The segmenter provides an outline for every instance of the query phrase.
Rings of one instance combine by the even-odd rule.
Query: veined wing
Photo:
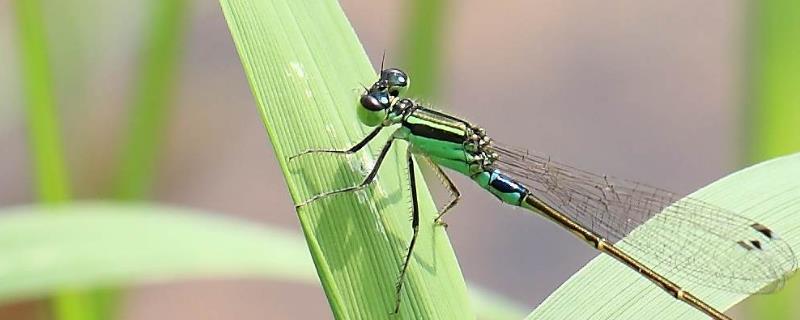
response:
[[[588,229],[624,250],[636,259],[677,282],[686,280],[705,286],[733,292],[749,293],[770,291],[781,287],[785,279],[797,268],[797,259],[789,245],[768,227],[734,212],[696,199],[680,197],[668,191],[627,180],[599,175],[552,161],[548,157],[523,150],[493,144],[492,148],[499,156],[493,165],[526,185],[533,195]],[[626,238],[630,233],[637,236]]]

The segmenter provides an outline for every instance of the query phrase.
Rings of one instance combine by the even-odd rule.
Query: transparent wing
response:
[[[552,161],[548,157],[493,143],[492,148],[499,156],[493,165],[528,186],[532,194],[593,232],[613,243],[638,260],[677,282],[685,280],[705,286],[733,292],[750,293],[771,291],[781,287],[786,278],[796,269],[797,261],[792,249],[769,228],[757,222],[720,207],[695,199],[679,197],[671,192],[630,181],[595,174]],[[626,238],[630,233],[637,236]]]

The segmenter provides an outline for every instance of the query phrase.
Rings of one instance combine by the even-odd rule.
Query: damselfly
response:
[[[307,151],[292,157],[313,153],[352,154],[362,149],[385,128],[396,128],[379,153],[374,167],[359,185],[320,194],[298,204],[298,208],[324,197],[364,189],[374,181],[378,171],[394,142],[400,138],[410,143],[406,157],[412,200],[412,237],[401,269],[396,291],[395,314],[399,308],[403,282],[416,241],[420,222],[412,154],[425,159],[442,179],[453,197],[440,211],[434,223],[446,226],[442,218],[459,200],[460,194],[441,166],[469,177],[504,203],[530,210],[549,219],[573,233],[590,245],[636,271],[674,297],[716,319],[730,318],[679,286],[675,281],[689,281],[706,286],[729,291],[751,293],[777,287],[796,269],[796,258],[791,248],[767,226],[717,206],[695,199],[681,198],[670,192],[631,181],[595,174],[553,161],[549,157],[493,142],[482,128],[462,119],[424,106],[401,95],[410,83],[407,74],[399,69],[382,69],[379,79],[361,95],[358,113],[361,123],[376,128],[361,141],[346,150],[321,149]],[[680,269],[681,279],[669,279],[661,274]],[[650,219],[648,228],[638,228]],[[638,237],[625,237],[636,232]]]

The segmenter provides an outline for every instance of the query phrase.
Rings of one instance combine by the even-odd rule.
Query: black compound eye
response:
[[[387,92],[383,91],[372,91],[374,92],[369,92],[361,96],[360,102],[363,107],[369,110],[374,111],[380,111],[385,109],[389,107],[390,102],[390,98]]]
[[[392,92],[394,94],[401,92],[407,88],[409,84],[409,79],[406,73],[400,69],[394,68],[389,68],[381,71],[381,80],[386,81],[388,91]]]

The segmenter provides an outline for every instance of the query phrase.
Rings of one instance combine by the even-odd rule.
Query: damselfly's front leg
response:
[[[440,210],[438,212],[437,216],[434,221],[437,225],[441,225],[447,228],[448,225],[441,219],[451,208],[455,207],[460,199],[461,195],[459,191],[455,185],[451,180],[441,168],[440,166],[435,163],[429,158],[426,156],[422,155],[422,157],[429,165],[434,170],[435,174],[439,177],[441,182],[447,187],[451,197],[448,203]]]
[[[344,150],[330,149],[312,149],[306,150],[298,154],[289,157],[289,162],[299,157],[307,154],[316,153],[326,153],[341,154],[345,155],[352,154],[358,151],[368,144],[384,127],[382,126],[378,126],[369,134],[359,142],[348,149]]]
[[[300,208],[322,198],[337,194],[357,191],[366,188],[374,181],[378,171],[380,168],[393,143],[397,138],[393,135],[385,144],[378,157],[373,168],[361,183],[355,186],[337,190],[321,193],[310,198],[301,203],[296,205],[296,209]]]
[[[411,193],[412,215],[412,227],[413,233],[401,270],[396,287],[396,302],[394,312],[394,314],[398,313],[401,300],[401,292],[409,262],[413,252],[418,235],[419,227],[419,207],[416,186],[416,182],[413,158],[410,150],[407,151],[406,159],[407,158],[410,189]]]

